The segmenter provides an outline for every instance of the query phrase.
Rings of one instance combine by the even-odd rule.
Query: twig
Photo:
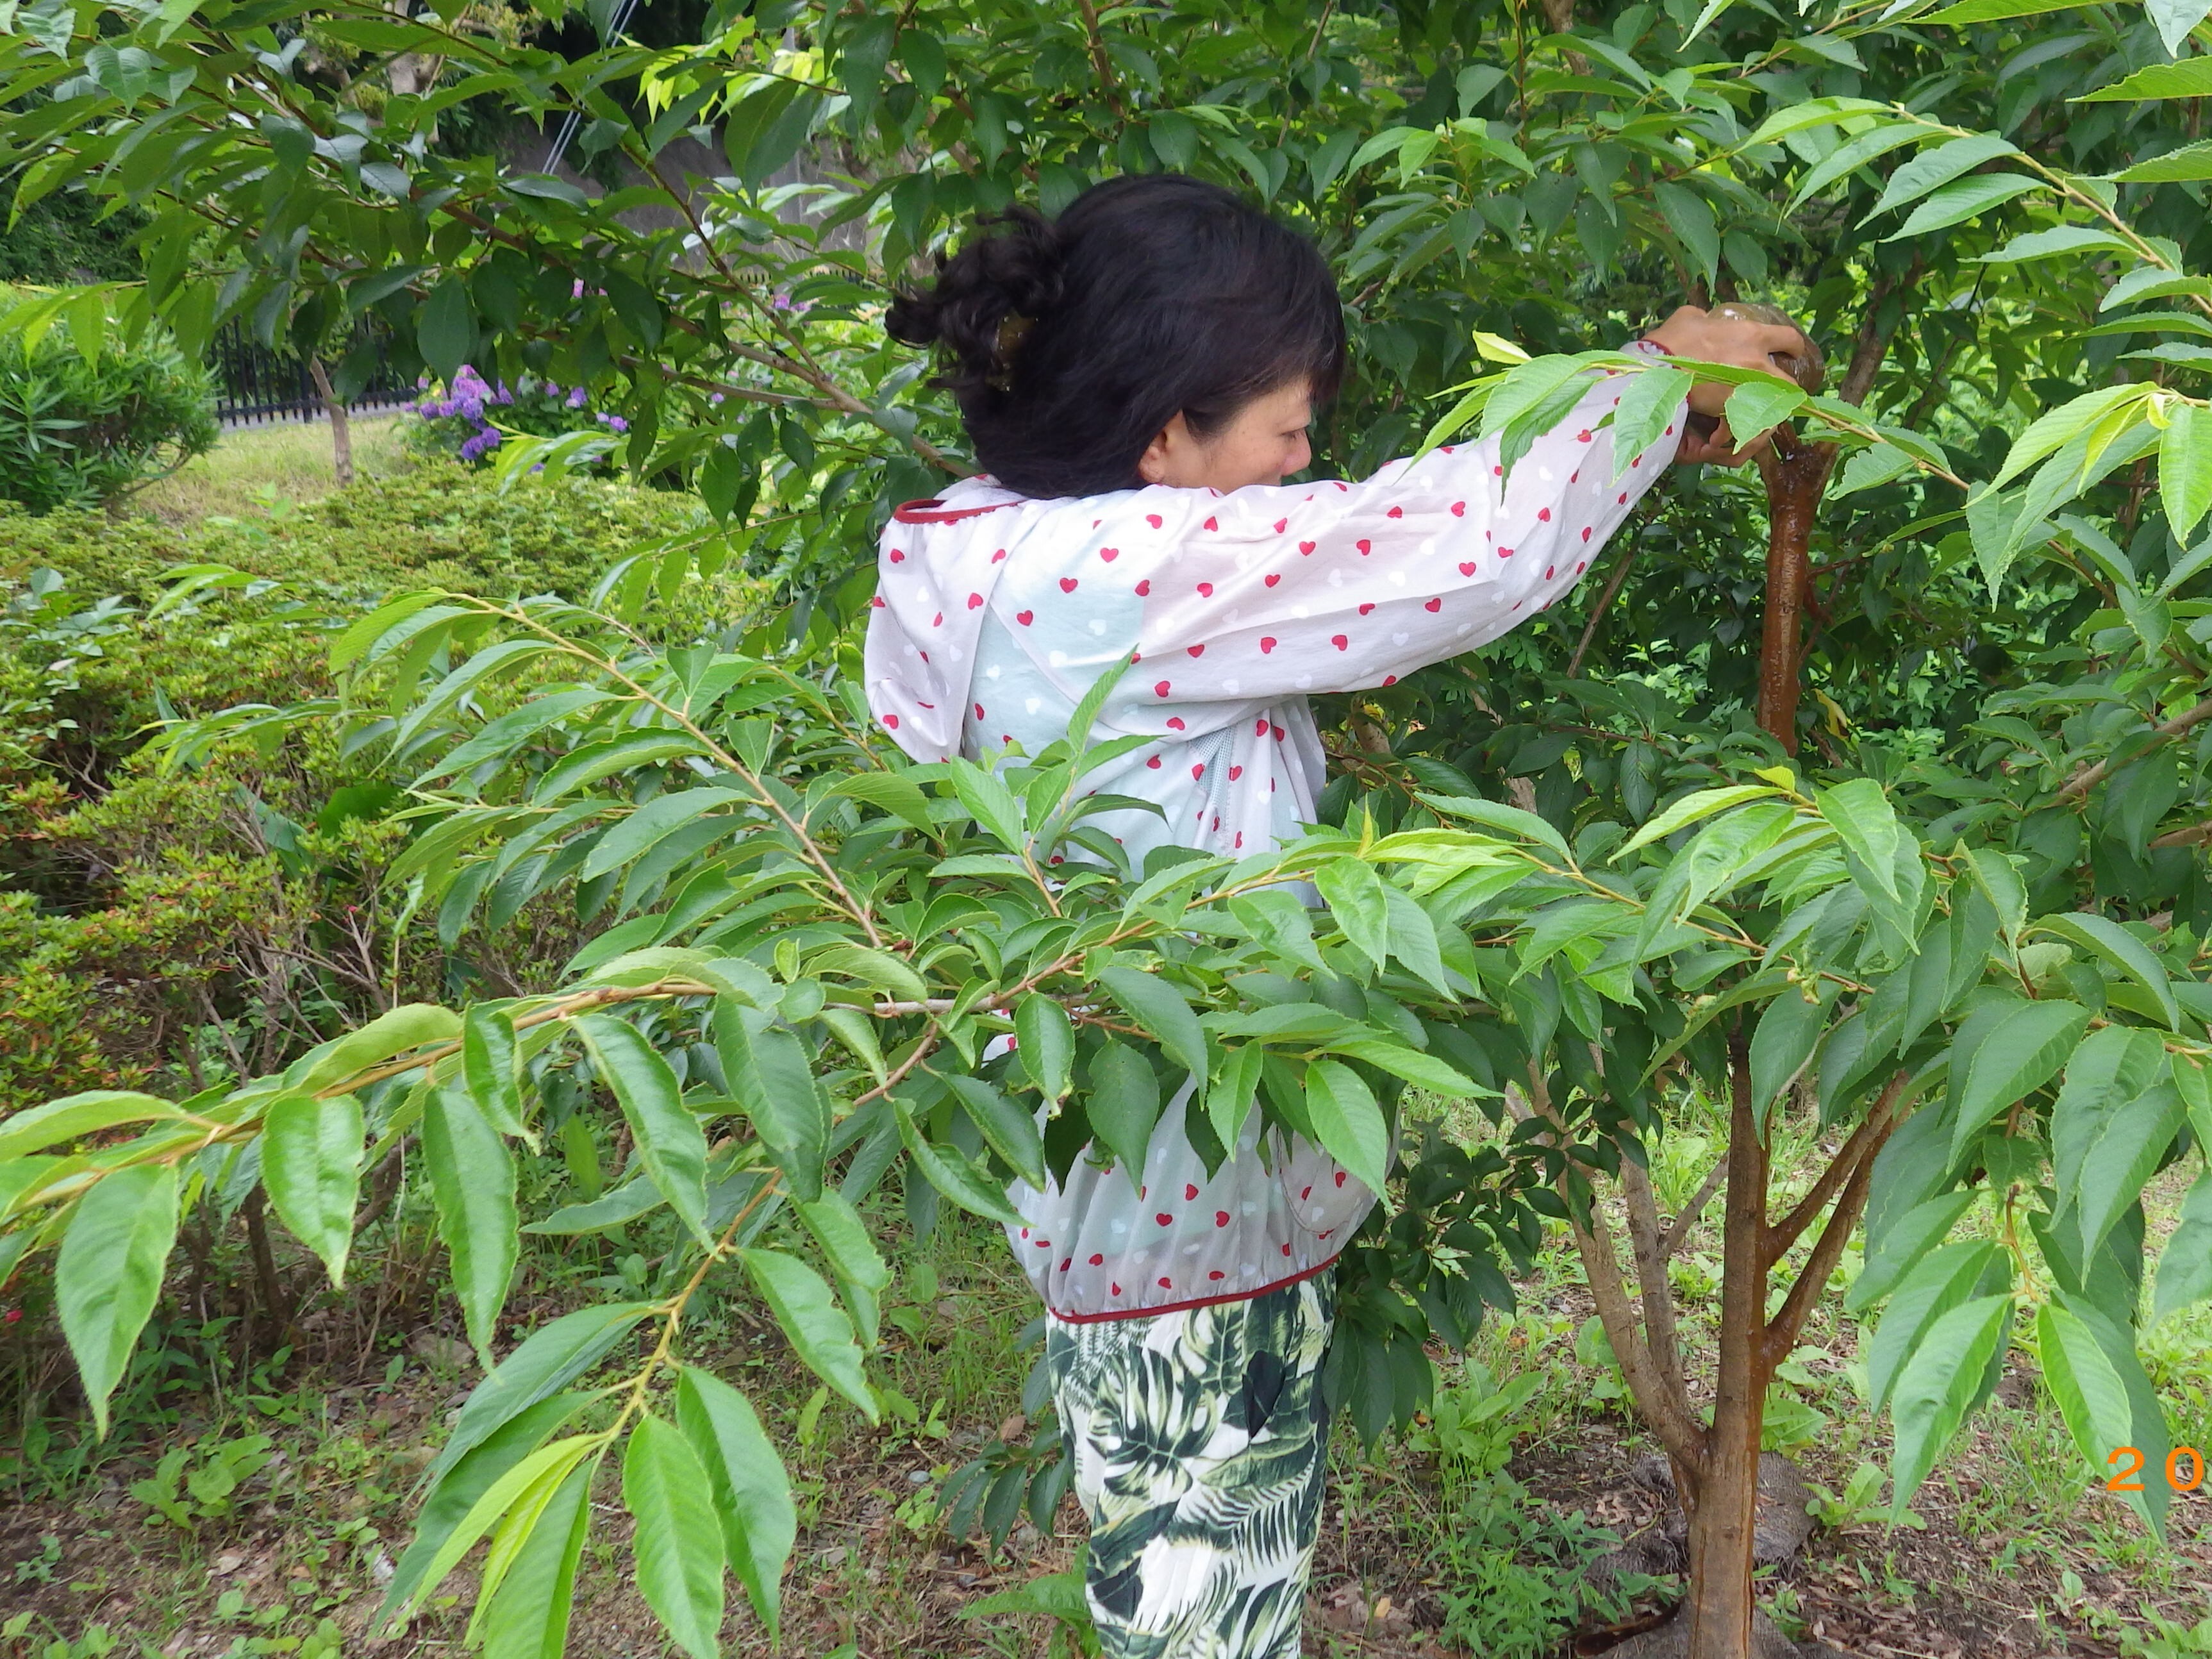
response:
[[[1660,1241],[1660,1258],[1662,1262],[1671,1259],[1679,1249],[1705,1206],[1719,1189],[1727,1172],[1725,1158],[1716,1163],[1689,1201],[1668,1228]]]
[[[1893,1076],[1872,1109],[1808,1194],[1778,1222],[1766,1230],[1760,1253],[1764,1269],[1771,1269],[1811,1224],[1840,1187],[1857,1173],[1860,1164],[1869,1161],[1888,1136],[1894,1107],[1908,1080],[1908,1074],[1901,1070]]]
[[[1121,99],[1109,56],[1103,41],[1094,0],[1078,0],[1085,24],[1094,70],[1100,82],[1102,93],[1116,118],[1125,123],[1130,118]]]
[[[1646,1168],[1624,1155],[1620,1164],[1620,1182],[1625,1201],[1631,1249],[1636,1265],[1644,1318],[1645,1337],[1659,1380],[1686,1419],[1692,1413],[1681,1365],[1671,1289],[1665,1258],[1659,1251],[1661,1236],[1655,1198]]]
[[[1590,615],[1566,670],[1567,678],[1577,678],[1604,616],[1617,595],[1637,555],[1640,544],[1632,539],[1610,574],[1605,586]]]
[[[2181,736],[2212,717],[2212,699],[2206,699],[2179,716],[2155,727],[2154,735],[2165,741]],[[2060,799],[2081,797],[2107,775],[2112,767],[2109,759],[2081,768],[2057,792]]]

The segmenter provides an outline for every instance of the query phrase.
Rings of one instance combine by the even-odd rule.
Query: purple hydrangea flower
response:
[[[580,386],[573,389],[566,400],[566,406],[571,409],[582,409],[587,402],[586,389]]]

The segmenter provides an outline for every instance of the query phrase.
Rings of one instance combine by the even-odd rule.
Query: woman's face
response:
[[[1226,494],[1251,484],[1274,485],[1310,464],[1311,450],[1306,430],[1312,419],[1310,388],[1296,382],[1254,398],[1209,438],[1199,439],[1179,411],[1153,440],[1139,459],[1138,471],[1145,483],[1189,489],[1208,488]]]

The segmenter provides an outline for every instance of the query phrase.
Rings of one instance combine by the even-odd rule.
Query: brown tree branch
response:
[[[2172,720],[2154,728],[2155,735],[2163,741],[2180,737],[2212,717],[2212,699],[2207,699]],[[2109,759],[2080,769],[2058,791],[2059,799],[2080,798],[2107,775],[2112,767]]]
[[[1670,1283],[1661,1245],[1661,1233],[1655,1197],[1647,1170],[1630,1158],[1622,1158],[1620,1176],[1632,1256],[1635,1261],[1644,1315],[1645,1338],[1660,1383],[1668,1389],[1678,1411],[1687,1419],[1692,1411],[1682,1366]]]
[[[1762,1251],[1765,1267],[1771,1270],[1863,1163],[1870,1159],[1887,1138],[1894,1106],[1908,1080],[1908,1073],[1899,1070],[1886,1087],[1874,1106],[1808,1192],[1780,1222],[1766,1230]]]
[[[1886,1126],[1856,1167],[1811,1254],[1780,1309],[1761,1334],[1761,1353],[1769,1370],[1787,1358],[1814,1303],[1822,1294],[1856,1226],[1868,1194],[1875,1158],[1894,1124]]]
[[[1117,119],[1126,123],[1129,118],[1102,33],[1097,9],[1093,0],[1078,0],[1087,34],[1090,52],[1095,72],[1100,83],[1102,94]]]
[[[1727,1164],[1725,1158],[1717,1162],[1684,1208],[1668,1228],[1660,1241],[1660,1255],[1662,1261],[1670,1260],[1678,1250],[1705,1206],[1719,1188],[1726,1173]]]

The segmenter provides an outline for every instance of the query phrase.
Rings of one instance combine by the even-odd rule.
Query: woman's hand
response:
[[[1796,362],[1810,349],[1803,334],[1794,326],[1709,313],[1696,307],[1682,307],[1644,337],[1678,356],[1759,370],[1795,381]],[[1676,459],[1679,463],[1741,465],[1754,458],[1767,443],[1765,435],[1738,451],[1721,416],[1734,386],[1719,381],[1699,381],[1688,394],[1692,419],[1686,426]]]

